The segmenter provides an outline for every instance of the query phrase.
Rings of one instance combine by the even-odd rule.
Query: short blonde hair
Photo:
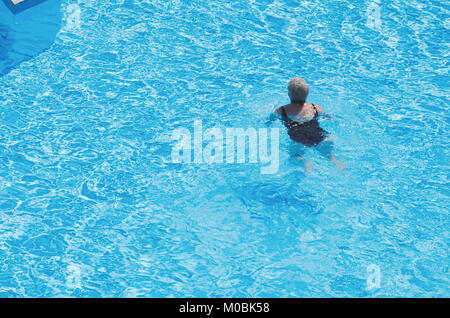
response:
[[[296,77],[291,79],[288,85],[288,94],[291,100],[291,102],[305,102],[307,97],[309,93],[309,87],[306,81],[299,77]]]

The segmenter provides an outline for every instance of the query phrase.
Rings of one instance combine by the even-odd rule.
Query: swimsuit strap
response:
[[[317,109],[315,104],[312,104],[313,107],[315,112],[315,117],[318,117],[319,115],[319,113]]]

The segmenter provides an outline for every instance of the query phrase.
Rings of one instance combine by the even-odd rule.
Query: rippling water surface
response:
[[[250,297],[349,296],[358,297],[417,296],[449,296],[449,133],[448,46],[450,22],[448,4],[444,1],[313,1],[267,0],[238,1],[174,0],[118,1],[62,1],[63,22],[53,45],[45,52],[20,65],[0,79],[0,296],[17,297],[128,297],[205,296]],[[263,127],[271,108],[287,102],[285,83],[293,76],[303,76],[311,83],[311,98],[338,119],[322,123],[336,137],[336,155],[346,163],[347,169],[342,173],[313,151],[306,155],[317,164],[314,173],[306,176],[302,166],[289,159],[287,137],[283,130],[279,173],[262,176],[255,165],[175,165],[170,162],[171,144],[166,136],[177,127],[191,128],[194,119],[202,120],[205,127]]]

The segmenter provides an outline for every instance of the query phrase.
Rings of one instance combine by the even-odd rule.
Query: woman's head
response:
[[[290,98],[292,103],[300,103],[305,102],[307,97],[309,93],[309,87],[305,80],[302,79],[302,78],[296,77],[292,79],[291,79],[288,85],[288,94]]]

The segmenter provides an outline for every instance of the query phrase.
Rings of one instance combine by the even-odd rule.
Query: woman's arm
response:
[[[325,111],[321,106],[314,104],[314,106],[316,109],[318,113],[319,114],[324,117],[328,119],[334,119],[334,117],[326,112]]]
[[[280,107],[279,107],[274,110],[274,111],[270,113],[268,117],[268,122],[267,120],[266,125],[270,125],[271,123],[279,118],[280,111]]]

